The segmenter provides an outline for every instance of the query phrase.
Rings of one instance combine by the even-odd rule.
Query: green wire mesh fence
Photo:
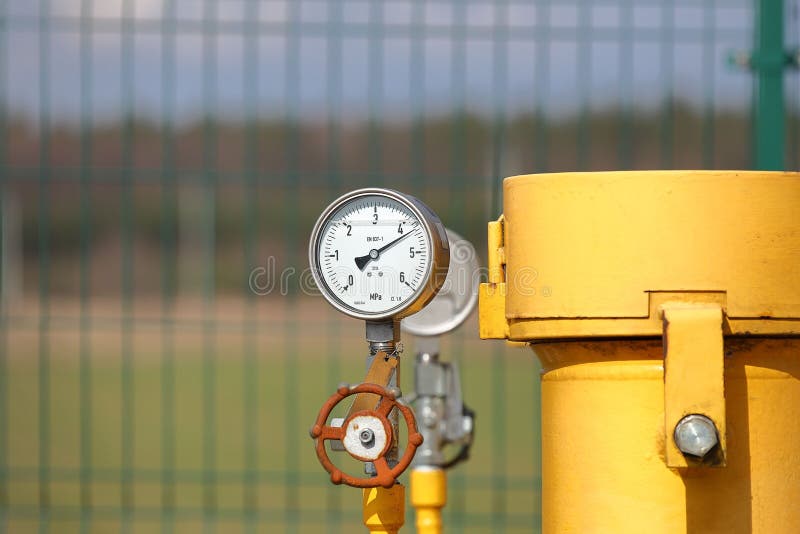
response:
[[[361,520],[359,491],[333,486],[317,463],[307,431],[320,405],[341,381],[358,382],[364,372],[363,326],[340,316],[308,292],[306,245],[313,219],[328,202],[346,190],[364,186],[386,186],[412,193],[429,203],[447,224],[482,250],[486,222],[500,214],[500,178],[518,173],[568,170],[751,167],[753,76],[726,63],[726,54],[752,47],[756,9],[750,2],[605,0],[601,2],[408,0],[386,1],[6,0],[0,7],[0,159],[2,226],[2,324],[0,330],[0,530],[6,532],[245,532],[356,531]],[[445,521],[450,532],[527,532],[539,530],[538,370],[531,351],[478,340],[475,317],[443,342],[443,356],[461,362],[465,399],[478,413],[473,460],[452,472]],[[787,165],[796,167],[796,120],[787,120]],[[786,77],[787,113],[795,117],[796,76]],[[787,6],[787,41],[796,35],[793,6]]]

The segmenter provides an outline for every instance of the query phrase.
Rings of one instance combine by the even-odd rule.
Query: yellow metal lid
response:
[[[481,335],[523,341],[549,338],[662,335],[659,305],[672,301],[720,303],[726,313],[726,327],[731,334],[800,334],[800,173],[736,171],[632,171],[622,172],[568,173],[514,176],[504,180],[504,218],[490,225],[489,282],[481,288]]]

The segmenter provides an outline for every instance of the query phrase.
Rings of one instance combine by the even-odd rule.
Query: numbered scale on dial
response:
[[[391,318],[397,319],[417,312],[434,297],[444,282],[449,264],[449,250],[446,232],[441,222],[429,208],[416,198],[388,189],[369,188],[351,192],[334,201],[321,215],[312,232],[309,250],[313,276],[323,295],[334,307],[353,317],[373,321]]]

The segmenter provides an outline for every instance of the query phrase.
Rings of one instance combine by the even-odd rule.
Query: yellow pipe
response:
[[[404,486],[398,483],[390,488],[377,487],[373,488],[364,488],[362,492],[363,524],[367,527],[368,531],[380,534],[397,534],[404,523],[405,505],[405,495]]]
[[[411,472],[411,502],[416,510],[416,525],[418,534],[438,534],[442,533],[441,509],[445,506],[447,498],[447,489],[446,474],[443,469],[435,467],[418,467]]]
[[[542,363],[542,510],[543,532],[683,533],[791,534],[800,532],[800,444],[800,338],[730,338],[725,341],[725,405],[727,424],[726,467],[716,468],[697,466],[670,469],[665,458],[665,446],[673,441],[671,429],[664,426],[665,397],[662,341],[658,339],[547,342],[533,346]]]

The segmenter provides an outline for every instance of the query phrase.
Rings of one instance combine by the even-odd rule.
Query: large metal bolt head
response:
[[[683,453],[697,457],[702,458],[718,444],[718,434],[715,425],[711,419],[703,415],[693,414],[685,417],[679,421],[674,430],[674,440],[676,445]]]

